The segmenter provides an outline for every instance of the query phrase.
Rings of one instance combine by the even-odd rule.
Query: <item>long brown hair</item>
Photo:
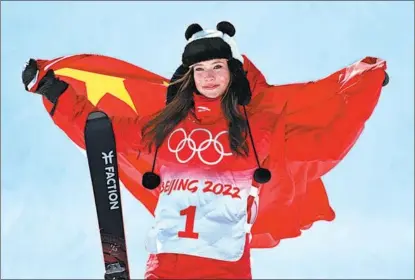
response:
[[[179,85],[176,95],[168,105],[146,124],[142,128],[143,141],[147,141],[146,145],[150,151],[153,144],[157,147],[161,146],[164,140],[171,132],[191,111],[194,107],[193,95],[196,90],[192,67],[180,78],[169,85]],[[248,128],[247,121],[239,111],[238,104],[237,91],[242,89],[238,85],[238,81],[242,78],[246,79],[246,76],[241,77],[241,72],[237,64],[230,60],[228,64],[231,76],[227,90],[222,96],[221,101],[221,107],[228,124],[229,141],[231,150],[237,154],[247,156],[249,151],[247,143]]]

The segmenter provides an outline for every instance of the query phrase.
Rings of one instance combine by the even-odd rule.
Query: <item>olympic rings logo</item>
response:
[[[175,153],[176,158],[178,162],[183,163],[187,163],[197,154],[198,158],[206,165],[215,165],[219,163],[225,156],[231,156],[233,153],[225,153],[223,144],[218,141],[219,137],[228,131],[223,131],[217,134],[215,138],[209,130],[201,128],[193,129],[188,136],[186,132],[183,128],[179,128],[172,132],[168,139],[168,148],[170,152]],[[218,153],[219,157],[216,161],[208,161],[204,159],[201,153],[213,145],[214,150]],[[192,135],[198,131],[205,132],[209,137],[198,145],[196,145],[196,142],[192,139]],[[171,148],[171,139],[173,135],[180,132],[183,134],[183,139],[179,141],[176,148]],[[185,159],[180,158],[179,152],[183,150],[186,146],[193,152]]]

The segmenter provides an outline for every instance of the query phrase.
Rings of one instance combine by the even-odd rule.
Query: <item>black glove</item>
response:
[[[22,81],[25,87],[25,90],[29,91],[28,87],[30,83],[30,82],[34,80],[37,74],[38,70],[38,66],[36,60],[32,59],[31,59],[26,63],[26,65],[23,71],[22,72]]]
[[[385,77],[382,85],[383,87],[387,85],[388,85],[389,81],[389,76],[387,72],[385,70]]]
[[[51,68],[39,82],[37,88],[34,92],[44,96],[51,102],[56,105],[58,99],[61,94],[68,88],[68,84],[65,82],[60,80],[55,76],[54,72]],[[38,73],[38,66],[36,60],[30,59],[22,72],[22,81],[24,85],[26,90],[29,90],[28,87],[31,81],[33,81]]]

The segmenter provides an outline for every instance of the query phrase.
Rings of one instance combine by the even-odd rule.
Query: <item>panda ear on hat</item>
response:
[[[199,24],[195,23],[189,25],[185,32],[185,36],[186,40],[189,40],[192,36],[198,32],[202,31],[203,29]]]
[[[233,37],[234,36],[236,32],[235,28],[230,22],[226,21],[222,21],[218,23],[216,27],[217,30],[222,32],[222,33],[226,34],[231,37]]]

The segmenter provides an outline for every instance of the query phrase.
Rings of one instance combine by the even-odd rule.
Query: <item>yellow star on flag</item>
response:
[[[55,74],[68,77],[84,82],[86,87],[87,93],[88,98],[95,107],[105,94],[110,94],[116,97],[124,102],[129,106],[137,113],[135,106],[128,91],[127,91],[123,82],[126,79],[117,77],[101,74],[76,69],[68,68],[63,68],[55,71]]]

